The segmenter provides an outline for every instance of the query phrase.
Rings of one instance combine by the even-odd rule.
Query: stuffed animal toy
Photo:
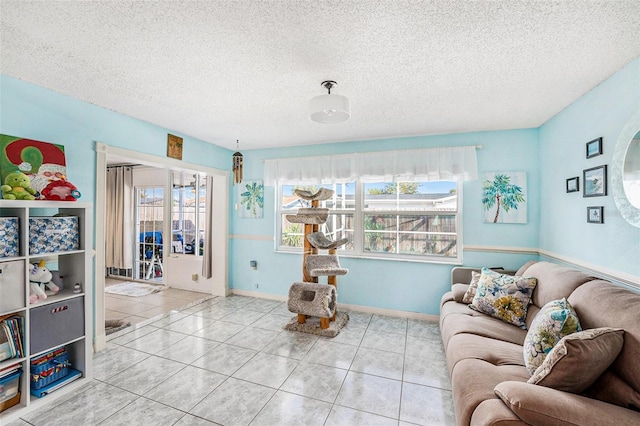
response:
[[[41,260],[38,264],[32,264],[30,270],[30,303],[36,303],[38,299],[47,299],[47,294],[45,290],[46,288],[49,292],[49,296],[55,294],[61,289],[52,281],[53,277],[52,272],[46,268],[45,260]]]
[[[64,178],[60,178],[56,180],[52,179],[49,183],[41,192],[41,198],[47,200],[75,201],[81,195],[76,186]]]
[[[21,172],[14,172],[7,175],[5,179],[5,184],[1,186],[2,193],[4,199],[13,200],[34,200],[37,192],[29,186],[31,185],[30,178],[25,174]]]

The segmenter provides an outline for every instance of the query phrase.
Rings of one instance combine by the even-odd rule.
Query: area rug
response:
[[[128,282],[123,282],[125,283],[117,284],[105,287],[105,293],[128,296],[133,297],[140,297],[159,292],[163,289],[159,286],[146,284],[142,283]]]
[[[348,314],[340,311],[337,312],[335,321],[331,321],[328,329],[320,329],[320,318],[314,317],[307,317],[305,324],[299,324],[297,321],[297,315],[290,320],[288,324],[285,325],[284,329],[291,331],[296,331],[328,337],[334,337],[338,335],[343,327],[346,325],[349,320]]]
[[[125,328],[131,326],[131,322],[126,321],[121,319],[117,320],[105,320],[105,329],[106,335],[112,334]]]

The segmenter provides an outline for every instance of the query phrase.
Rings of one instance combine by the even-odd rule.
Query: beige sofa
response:
[[[471,309],[461,302],[470,282],[472,268],[455,268],[452,272],[452,289],[441,299],[440,325],[452,387],[457,425],[507,425],[534,424],[545,425],[562,424],[585,425],[640,425],[640,294],[609,282],[593,278],[579,271],[548,262],[541,261],[526,263],[514,274],[534,278],[538,281],[527,313],[526,322],[528,328],[535,316],[547,302],[565,297],[575,309],[583,329],[614,327],[624,329],[624,343],[621,351],[613,363],[587,391],[579,395],[525,382],[531,377],[525,366],[522,344],[528,331]]]

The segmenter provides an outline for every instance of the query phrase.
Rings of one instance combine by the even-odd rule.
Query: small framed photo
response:
[[[607,166],[605,165],[583,170],[583,197],[590,197],[603,196],[607,195]]]
[[[572,178],[566,179],[566,191],[567,193],[578,192],[579,190],[579,177],[577,176]]]
[[[589,223],[604,224],[604,206],[588,206],[587,209],[587,222]]]
[[[183,138],[170,134],[168,134],[167,143],[167,156],[175,159],[182,160]]]
[[[603,154],[603,150],[602,145],[603,138],[601,137],[586,143],[586,157],[587,159]]]

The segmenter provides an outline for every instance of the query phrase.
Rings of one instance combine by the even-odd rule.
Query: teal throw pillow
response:
[[[565,297],[564,299],[552,301],[543,306],[539,313],[534,318],[525,339],[523,347],[524,362],[529,373],[533,374],[536,370],[543,362],[547,355],[563,337],[582,330],[579,320],[575,311]]]

